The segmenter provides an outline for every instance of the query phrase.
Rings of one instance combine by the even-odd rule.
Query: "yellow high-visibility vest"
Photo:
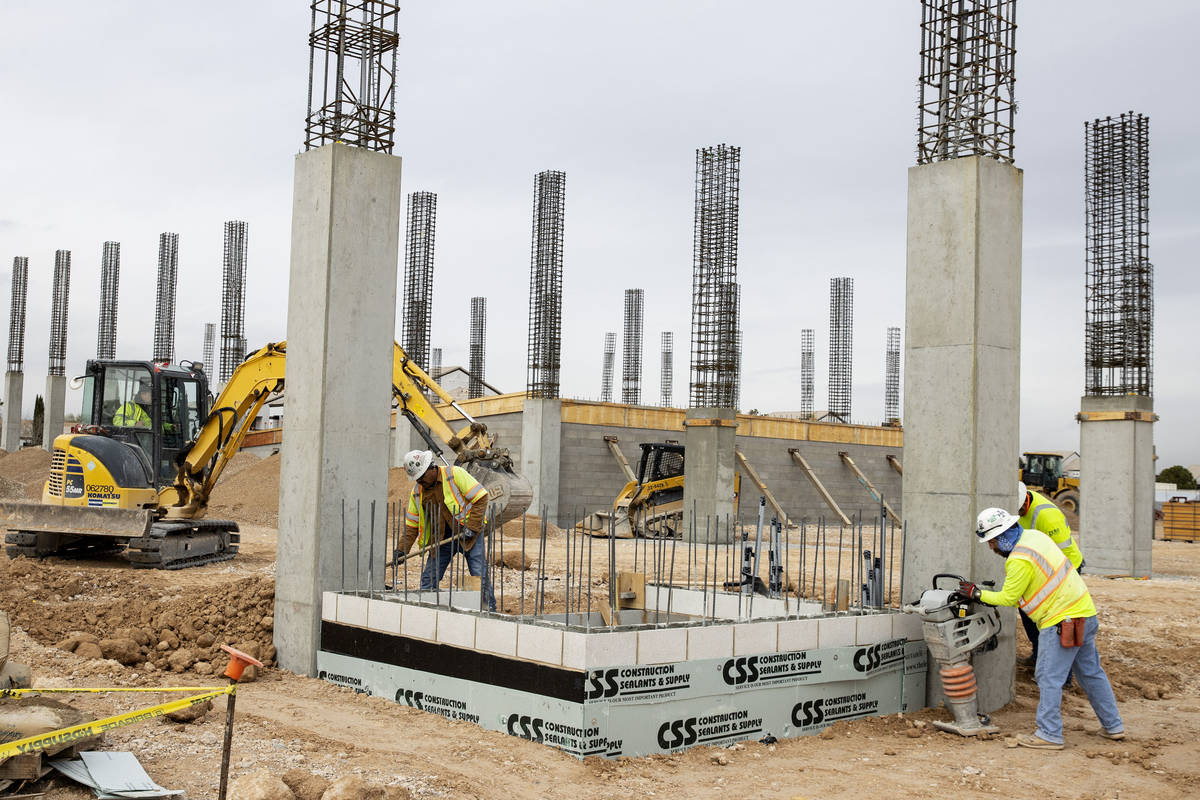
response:
[[[1072,533],[1064,514],[1050,499],[1035,491],[1029,490],[1030,502],[1025,514],[1020,517],[1019,522],[1024,529],[1034,529],[1046,534],[1064,553],[1077,570],[1083,561],[1082,551]]]
[[[487,493],[483,486],[463,468],[456,466],[448,467],[438,466],[445,504],[460,525],[466,521],[475,503],[487,499]],[[430,529],[426,523],[424,507],[421,501],[421,487],[414,482],[410,495],[405,515],[406,526],[416,527],[419,531],[418,547],[426,547],[432,542]]]
[[[113,425],[121,427],[152,427],[152,420],[149,414],[136,402],[130,401],[123,404],[115,413],[113,419]]]
[[[1064,619],[1095,616],[1096,610],[1085,583],[1062,550],[1045,534],[1036,530],[1025,530],[1013,550],[1006,558],[1026,561],[1034,565],[1033,577],[1022,593],[1021,610],[1041,629],[1056,625]]]

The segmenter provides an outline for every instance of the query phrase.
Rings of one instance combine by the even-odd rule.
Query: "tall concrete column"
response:
[[[521,443],[521,472],[532,484],[533,494],[529,513],[541,515],[550,522],[558,525],[560,484],[561,435],[561,399],[526,398],[523,405]]]
[[[274,638],[280,666],[300,673],[314,675],[319,638],[322,590],[381,588],[387,492],[391,374],[401,207],[401,158],[335,143],[296,156],[287,331],[286,409],[287,429],[282,451]],[[375,502],[375,529],[370,528],[370,506]]]
[[[907,532],[903,601],[912,602],[938,572],[956,574],[973,581],[1003,581],[1003,560],[977,541],[974,531],[978,512],[991,506],[1013,509],[1019,448],[1022,193],[1023,171],[989,158],[967,157],[918,166],[909,169],[906,298],[906,338],[904,406],[905,436],[903,502]],[[1015,614],[1007,608],[999,648],[974,656],[982,711],[994,710],[1012,700],[1015,653]],[[940,701],[941,689],[932,660],[928,696],[931,703]]]
[[[1081,401],[1080,426],[1080,514],[1079,536],[1088,572],[1148,577],[1152,570],[1151,548],[1154,530],[1154,490],[1153,399],[1146,396],[1129,395],[1116,397],[1084,396]]]
[[[53,451],[54,438],[62,434],[65,416],[65,400],[66,380],[65,376],[48,375],[46,379],[44,402],[43,448],[49,452]]]
[[[0,433],[0,447],[9,452],[13,452],[21,448],[22,405],[23,399],[23,372],[10,370],[6,372],[4,401],[5,405],[3,427]]]
[[[685,476],[683,506],[686,536],[697,542],[725,542],[727,533],[726,522],[732,523],[734,512],[736,412],[732,409],[708,408],[687,409],[685,420]]]

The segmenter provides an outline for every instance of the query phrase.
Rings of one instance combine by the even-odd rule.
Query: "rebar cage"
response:
[[[626,289],[624,300],[624,321],[622,371],[622,403],[636,405],[641,403],[641,390],[644,308],[644,289]]]
[[[248,227],[245,221],[226,221],[224,228],[224,240],[221,327],[221,360],[219,378],[221,384],[226,383],[239,363],[244,360],[246,353],[244,326],[247,246]]]
[[[28,258],[19,256],[13,258],[10,311],[10,329],[7,370],[15,372],[22,372],[23,364],[28,276]]]
[[[154,359],[173,361],[175,345],[175,312],[178,260],[178,234],[165,232],[160,234],[158,256],[158,269],[154,340]]]
[[[563,246],[565,193],[565,172],[548,170],[536,174],[534,186],[533,225],[529,303],[527,382],[526,392],[528,397],[557,398],[560,392]]]
[[[836,277],[830,279],[830,320],[828,406],[828,414],[831,419],[845,423],[851,422],[852,383],[853,319],[853,277]]]
[[[48,376],[64,376],[68,320],[68,307],[71,261],[71,250],[57,250],[55,256],[50,334]]]
[[[468,398],[476,398],[483,396],[485,369],[486,307],[487,302],[485,297],[472,297],[470,301],[469,381],[468,386]]]
[[[103,243],[101,265],[101,279],[97,343],[97,359],[114,359],[117,327],[117,318],[120,254],[120,243],[113,241]]]
[[[429,370],[429,346],[431,333],[434,259],[437,195],[431,192],[420,191],[408,194],[402,320],[402,343],[407,356],[424,370]]]

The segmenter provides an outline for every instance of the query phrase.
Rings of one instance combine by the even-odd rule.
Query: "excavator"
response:
[[[285,389],[286,342],[268,344],[241,362],[214,401],[202,364],[104,360],[89,360],[82,382],[83,404],[80,424],[54,440],[50,473],[40,503],[0,501],[0,525],[6,528],[5,546],[9,557],[90,556],[125,550],[128,560],[137,567],[176,569],[231,559],[238,553],[239,530],[235,521],[206,518],[209,499],[225,467],[235,455],[262,406]],[[487,488],[492,515],[498,513],[501,524],[524,513],[532,499],[531,483],[515,472],[508,449],[498,449],[483,423],[476,421],[395,343],[392,370],[393,407],[413,424],[435,455],[450,465],[438,440],[452,451],[455,464],[465,468]],[[433,403],[435,398],[461,414],[467,425],[456,431]]]
[[[1018,474],[1018,480],[1023,482],[1030,488],[1038,490],[1054,501],[1064,511],[1073,514],[1079,514],[1080,496],[1079,490],[1080,482],[1078,478],[1066,476],[1062,468],[1063,458],[1061,454],[1052,452],[1025,452],[1020,459]]]

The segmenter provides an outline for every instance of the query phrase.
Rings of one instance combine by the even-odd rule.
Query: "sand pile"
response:
[[[280,455],[276,454],[242,467],[231,476],[223,475],[212,495],[208,516],[212,518],[227,518],[246,523],[273,526],[277,525],[279,487]],[[238,454],[231,462],[244,458],[253,459],[258,457],[248,454]]]
[[[231,644],[270,664],[275,655],[272,643],[274,580],[257,575],[211,587],[188,588],[186,594],[156,589],[124,571],[85,571],[76,567],[20,558],[12,561],[0,560],[0,607],[8,611],[13,625],[20,627],[42,645],[55,645],[86,658],[109,658],[150,671],[193,672],[202,676],[222,671],[228,658],[219,650],[219,644]]]

